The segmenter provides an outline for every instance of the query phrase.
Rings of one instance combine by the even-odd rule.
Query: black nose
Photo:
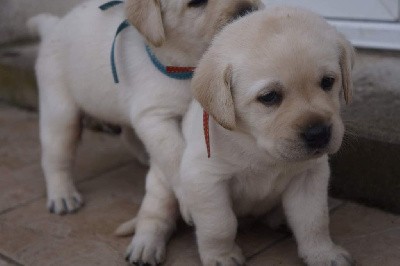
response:
[[[259,7],[248,4],[241,4],[243,5],[239,5],[236,12],[233,17],[235,19],[237,19],[246,15],[259,9],[257,8]]]
[[[325,148],[328,144],[330,142],[331,136],[331,126],[326,126],[328,125],[317,123],[319,124],[314,124],[308,127],[302,135],[302,136],[306,143],[309,148],[314,149],[318,149]]]

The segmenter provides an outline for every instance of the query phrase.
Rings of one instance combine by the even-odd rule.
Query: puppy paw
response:
[[[240,248],[236,245],[234,245],[233,249],[229,252],[225,253],[215,254],[213,251],[213,254],[207,254],[204,256],[202,256],[202,260],[204,265],[207,266],[240,266],[245,264],[245,260],[244,256],[243,256]]]
[[[144,234],[140,235],[138,234],[134,236],[132,241],[127,249],[125,258],[130,264],[135,265],[141,265],[152,266],[160,264],[165,260],[166,250],[166,240],[158,236],[155,232],[150,234]]]
[[[305,257],[305,263],[309,266],[352,266],[356,265],[356,263],[348,252],[342,248],[338,246],[333,246],[330,250],[318,252],[319,253],[309,256]]]
[[[47,207],[50,212],[53,213],[61,215],[72,213],[73,213],[80,209],[83,205],[83,201],[81,195],[77,192],[75,188],[71,188],[73,189],[67,189],[58,193],[49,193],[49,195],[47,201]]]

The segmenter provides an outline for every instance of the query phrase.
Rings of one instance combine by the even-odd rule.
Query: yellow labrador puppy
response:
[[[199,64],[192,82],[192,87],[195,98],[183,122],[183,133],[186,140],[186,147],[181,164],[181,179],[173,185],[181,206],[181,211],[185,220],[195,225],[199,251],[203,265],[242,265],[245,260],[239,247],[235,242],[238,216],[257,216],[265,214],[278,204],[282,203],[285,215],[297,241],[299,255],[308,266],[341,266],[354,264],[348,252],[333,243],[330,236],[327,200],[327,193],[330,173],[327,155],[337,152],[342,142],[344,128],[340,115],[340,95],[344,94],[345,101],[350,102],[352,85],[351,75],[354,53],[351,44],[322,18],[311,12],[294,8],[278,7],[263,11],[258,11],[229,25],[217,36]],[[211,145],[211,158],[208,158],[203,134],[203,109],[211,115],[209,129]]]

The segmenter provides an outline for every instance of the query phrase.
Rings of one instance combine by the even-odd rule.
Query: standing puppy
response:
[[[42,164],[46,180],[48,201],[47,205],[51,212],[62,214],[73,212],[81,207],[82,199],[74,185],[71,172],[77,144],[81,132],[80,119],[82,111],[105,121],[122,125],[133,129],[143,143],[151,158],[151,168],[148,175],[154,175],[160,170],[165,174],[165,178],[170,179],[178,174],[178,167],[184,147],[184,142],[181,131],[180,121],[191,99],[189,75],[165,73],[165,66],[195,66],[216,32],[229,21],[261,6],[261,2],[256,0],[127,0],[124,4],[114,6],[104,11],[98,9],[106,0],[94,0],[80,5],[61,20],[49,15],[41,15],[32,19],[29,23],[31,27],[39,31],[43,39],[36,67],[40,98],[40,135],[42,147]],[[110,53],[117,28],[126,17],[134,27],[128,27],[117,36],[115,44],[115,65],[119,75],[119,84],[115,84],[111,73]],[[140,149],[141,143],[137,140],[133,143]],[[116,4],[122,1],[110,1],[109,5]],[[143,154],[139,151],[137,156],[144,158]]]
[[[240,265],[245,262],[240,249],[235,243],[238,216],[258,216],[266,213],[278,204],[282,203],[286,217],[297,241],[299,254],[307,265],[320,266],[340,266],[353,264],[351,257],[346,251],[332,242],[329,232],[329,221],[327,203],[327,191],[330,173],[327,156],[339,150],[345,130],[340,115],[340,95],[344,94],[345,101],[349,102],[351,97],[351,70],[353,62],[353,50],[348,41],[323,19],[314,13],[292,8],[278,7],[252,14],[229,25],[217,36],[199,64],[192,83],[195,99],[183,121],[183,130],[187,145],[182,159],[180,183],[174,185],[185,220],[195,225],[199,251],[203,265]],[[203,107],[210,115],[211,158],[207,158],[207,153],[203,138]]]

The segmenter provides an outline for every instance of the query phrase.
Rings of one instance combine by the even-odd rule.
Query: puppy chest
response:
[[[264,170],[260,173],[256,174],[251,171],[235,176],[231,181],[230,188],[234,212],[239,216],[254,215],[256,216],[264,214],[278,204],[281,198],[283,192],[292,178],[292,175],[273,169],[271,170]]]

